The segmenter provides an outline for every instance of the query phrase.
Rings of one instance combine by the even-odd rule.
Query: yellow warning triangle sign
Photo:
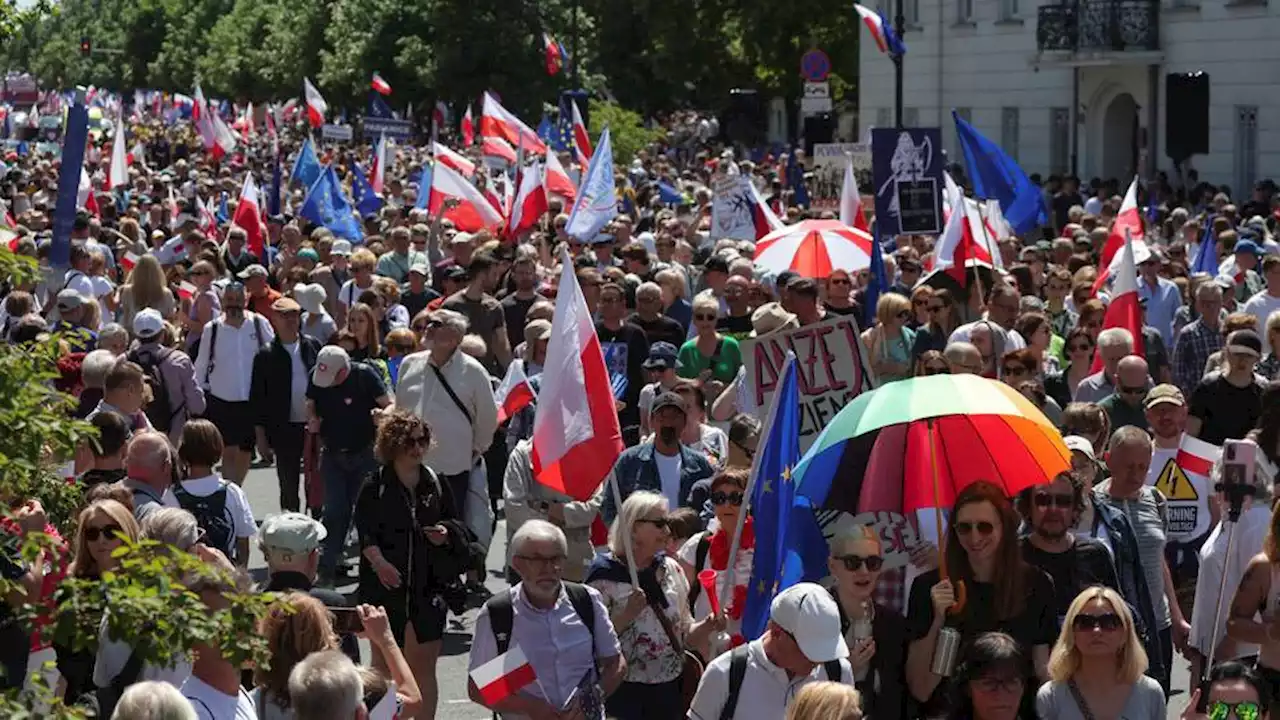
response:
[[[1187,476],[1185,472],[1176,462],[1175,458],[1169,458],[1155,483],[1154,487],[1166,496],[1169,500],[1178,501],[1191,501],[1198,500],[1199,496],[1194,486]]]

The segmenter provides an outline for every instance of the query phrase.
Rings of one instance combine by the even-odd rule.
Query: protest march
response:
[[[367,113],[340,107],[332,88],[299,71],[292,96],[253,104],[192,87],[85,88],[23,74],[0,114],[0,717],[148,720],[367,720],[501,717],[507,720],[1088,720],[1268,718],[1280,705],[1280,505],[1280,187],[1267,178],[1242,191],[1162,175],[1095,178],[1028,173],[985,129],[954,113],[951,127],[869,127],[861,143],[742,143],[714,107],[622,115],[615,98],[574,89],[537,108],[505,103],[506,86],[412,115],[381,72],[369,76]],[[873,42],[900,60],[905,48],[878,11],[855,7]],[[561,72],[567,51],[545,34],[546,72]],[[453,655],[466,661],[460,684],[440,670]],[[955,158],[940,150],[944,131],[958,139]]]

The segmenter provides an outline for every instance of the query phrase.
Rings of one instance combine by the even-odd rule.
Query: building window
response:
[[[886,107],[877,108],[876,116],[875,127],[882,128],[889,128],[893,127],[892,112],[890,108]]]
[[[1238,193],[1247,194],[1257,178],[1258,130],[1258,106],[1235,106],[1234,156],[1235,168],[1235,186]]]
[[[1068,108],[1050,108],[1050,173],[1062,174],[1069,173],[1071,132],[1070,123],[1070,113]]]
[[[916,28],[920,27],[920,9],[919,0],[904,0],[904,25],[908,28]]]
[[[1019,130],[1019,108],[1002,108],[1001,117],[1001,145],[1003,150],[1016,162],[1018,158]]]
[[[903,109],[903,123],[904,127],[918,127],[919,123],[919,108],[908,107]]]
[[[950,147],[949,154],[949,161],[954,162],[963,162],[963,153],[960,148],[957,131],[954,120],[950,118],[944,118],[944,126],[949,127],[947,135],[947,141]],[[965,107],[958,107],[954,109],[956,116],[968,123],[972,123],[971,116],[971,108]]]
[[[973,0],[957,0],[957,23],[971,23],[973,20]]]
[[[1018,18],[1018,0],[999,0],[999,4],[1000,20],[1012,20]]]

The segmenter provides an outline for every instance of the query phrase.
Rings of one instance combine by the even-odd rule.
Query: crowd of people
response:
[[[471,681],[469,697],[505,719],[629,719],[1164,718],[1174,689],[1193,691],[1186,718],[1266,718],[1280,695],[1280,641],[1273,635],[1280,515],[1271,510],[1280,441],[1280,250],[1275,240],[1280,200],[1265,182],[1240,206],[1218,189],[1157,186],[1138,283],[1146,323],[1141,336],[1105,325],[1107,292],[1094,293],[1099,257],[1121,204],[1114,185],[1095,181],[1086,200],[1074,178],[1049,178],[1043,188],[1054,218],[1042,234],[997,239],[1001,267],[985,287],[947,285],[928,273],[935,237],[901,236],[883,247],[889,286],[870,294],[867,268],[844,268],[817,279],[757,265],[752,240],[713,237],[710,188],[719,174],[746,174],[789,222],[822,213],[792,206],[784,156],[744,161],[718,143],[709,123],[683,120],[680,144],[657,142],[618,167],[627,202],[602,231],[586,239],[567,234],[570,204],[556,197],[533,231],[511,238],[488,228],[471,233],[416,203],[426,150],[397,145],[388,159],[383,208],[360,219],[365,235],[355,243],[295,215],[304,190],[286,188],[282,212],[262,218],[268,244],[256,255],[229,216],[210,229],[198,208],[238,194],[246,173],[270,177],[271,144],[257,136],[221,162],[205,158],[186,127],[154,132],[123,185],[105,188],[109,148],[93,148],[87,166],[98,211],[76,211],[67,268],[51,264],[58,161],[8,154],[0,203],[17,224],[12,251],[39,262],[38,282],[3,284],[0,332],[14,351],[49,342],[60,347],[59,384],[95,431],[64,471],[85,493],[75,532],[56,565],[75,578],[96,579],[117,567],[120,543],[146,537],[191,553],[233,580],[190,587],[213,610],[250,587],[246,569],[256,540],[276,604],[259,629],[271,652],[270,667],[238,668],[217,647],[201,646],[163,666],[144,663],[103,625],[96,654],[47,644],[16,618],[16,605],[47,592],[44,569],[5,550],[4,576],[28,588],[0,609],[5,686],[17,687],[52,659],[56,692],[71,703],[93,696],[113,718],[360,719],[391,705],[397,717],[435,718],[440,694],[436,669],[447,619],[479,606],[468,662],[473,671],[518,646],[538,680],[496,700]],[[829,578],[777,592],[762,636],[743,637],[742,617],[755,551],[748,482],[766,408],[755,407],[739,343],[840,316],[866,321],[861,343],[879,384],[925,375],[971,373],[1013,386],[1061,429],[1072,469],[1013,498],[983,481],[958,493],[940,547],[920,544],[906,569],[890,568],[879,529],[850,523],[830,539]],[[538,388],[551,343],[563,249],[591,314],[613,385],[624,448],[600,490],[585,500],[537,483],[531,439],[536,402],[501,420],[495,390],[514,365]],[[1258,448],[1250,493],[1237,518],[1211,482],[1170,492],[1184,435],[1215,445],[1246,438]],[[255,462],[274,466],[281,512],[259,519],[242,486]],[[499,516],[505,518],[507,589],[485,590],[485,557]],[[40,497],[12,498],[11,537],[48,529]],[[334,145],[321,158],[345,179],[370,150]],[[733,569],[737,583],[713,600],[698,573]],[[1194,688],[1172,687],[1175,651],[1191,661]],[[1189,272],[1205,242],[1222,272]],[[666,204],[657,182],[677,187],[686,200]],[[477,181],[499,185],[505,173],[489,165]],[[299,145],[283,137],[286,160]]]

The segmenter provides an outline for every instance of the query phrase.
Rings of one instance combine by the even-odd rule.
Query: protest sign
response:
[[[865,350],[862,346],[856,321],[851,316],[837,316],[822,322],[747,340],[742,345],[742,356],[755,407],[766,414],[771,404],[787,350],[796,354],[802,418],[800,434],[801,452],[807,450],[830,420],[852,399],[873,387],[873,378]]]
[[[753,216],[751,188],[747,185],[750,181],[747,177],[740,175],[720,176],[713,183],[713,193],[711,239],[715,240],[727,238],[755,241],[757,237]]]
[[[939,128],[875,128],[872,132],[873,174],[877,225],[882,237],[904,234],[939,234],[942,229],[943,158]]]
[[[838,210],[844,175],[846,157],[852,157],[856,182],[863,197],[864,210],[870,218],[874,210],[873,196],[869,193],[872,187],[872,149],[869,143],[818,143],[813,146],[812,161],[812,180],[808,185],[812,210]]]

